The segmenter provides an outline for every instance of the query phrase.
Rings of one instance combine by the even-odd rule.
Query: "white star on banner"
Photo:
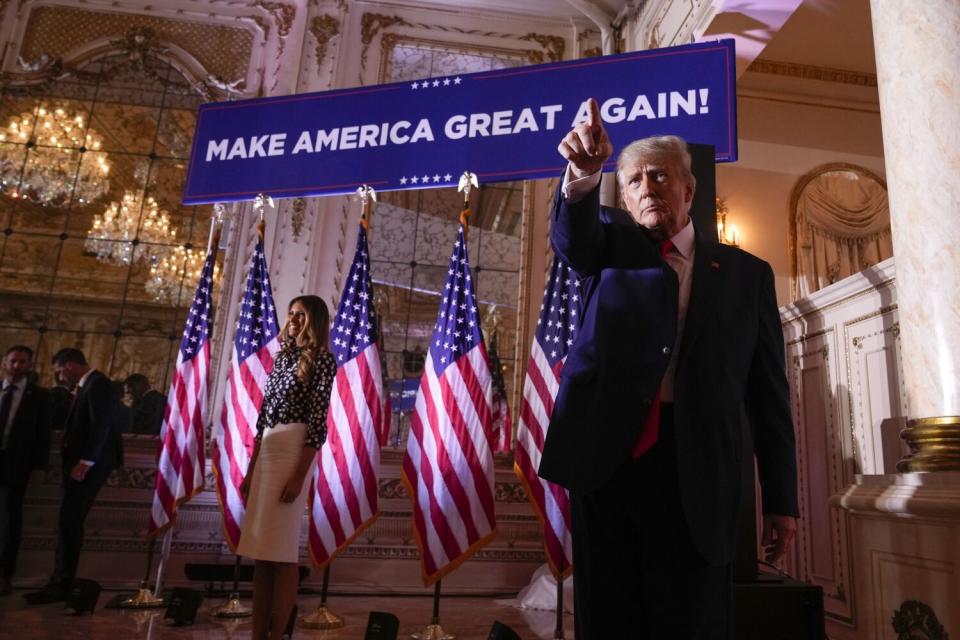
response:
[[[460,77],[456,77],[455,79],[454,77],[454,84],[459,85],[461,82],[462,81]]]
[[[408,181],[406,177],[402,177],[400,180],[400,184],[404,185],[407,184],[407,180]]]

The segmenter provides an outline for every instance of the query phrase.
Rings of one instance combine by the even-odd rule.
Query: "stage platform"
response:
[[[94,640],[244,640],[250,638],[251,628],[249,618],[239,621],[226,621],[215,618],[210,614],[226,602],[222,596],[205,598],[192,626],[175,627],[164,619],[164,610],[140,611],[106,609],[105,605],[120,591],[103,591],[94,614],[74,616],[60,604],[28,606],[22,598],[23,589],[15,589],[12,595],[0,598],[0,639],[65,640],[75,639]],[[555,612],[524,610],[498,603],[495,597],[451,597],[443,600],[441,607],[441,626],[462,640],[486,640],[495,619],[504,622],[523,639],[553,638]],[[328,632],[297,627],[293,639],[354,640],[363,639],[370,610],[394,613],[400,620],[399,638],[409,638],[412,633],[422,631],[429,622],[432,610],[432,596],[331,596],[326,604],[333,612],[345,618],[346,627]],[[319,602],[318,596],[302,596],[297,600],[301,614],[314,611]],[[573,638],[573,616],[564,615],[565,638]],[[242,604],[250,606],[250,598],[242,598]]]

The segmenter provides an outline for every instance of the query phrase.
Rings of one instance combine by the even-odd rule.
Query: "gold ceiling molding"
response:
[[[120,39],[92,42],[69,59],[52,58],[45,53],[31,63],[18,56],[18,64],[24,71],[12,72],[0,72],[0,85],[7,90],[29,94],[46,91],[52,83],[71,77],[90,83],[108,81],[119,73],[129,70],[143,73],[159,86],[178,87],[177,81],[169,79],[166,74],[167,65],[172,66],[189,84],[191,90],[210,101],[242,93],[243,78],[229,82],[206,72],[202,65],[190,54],[174,44],[160,42],[151,28],[143,27],[132,27]],[[118,55],[126,60],[100,71],[87,71],[90,65],[100,59]]]
[[[70,7],[42,6],[31,10],[19,55],[28,65],[42,60],[60,60],[76,57],[78,52],[90,48],[91,43],[113,41],[134,29],[147,30],[154,35],[156,41],[176,46],[191,55],[210,76],[222,79],[225,84],[236,87],[246,76],[254,43],[254,35],[246,28],[169,19],[151,15],[95,12],[91,10]]]
[[[323,64],[326,57],[328,45],[331,39],[339,34],[340,23],[337,19],[329,15],[323,15],[314,17],[311,21],[309,27],[310,32],[316,40],[315,54],[318,70]]]
[[[260,0],[253,5],[268,12],[276,23],[279,41],[279,48],[277,57],[281,56],[284,49],[286,38],[289,34],[296,15],[296,7],[288,4],[276,2],[269,2],[265,0]],[[270,34],[268,30],[265,39]]]
[[[557,62],[563,60],[565,45],[565,41],[562,37],[545,35],[534,33],[528,33],[518,39],[525,41],[531,41],[540,45],[543,51],[536,51],[534,50],[527,52],[528,59],[535,64],[545,62]]]
[[[877,78],[876,74],[852,71],[828,67],[802,64],[757,58],[749,66],[746,70],[752,72],[846,84],[868,87],[877,87]]]
[[[395,25],[408,26],[413,26],[407,21],[403,17],[372,13],[364,13],[361,18],[361,41],[363,45],[361,53],[360,66],[360,83],[363,85],[369,45],[380,31]]]

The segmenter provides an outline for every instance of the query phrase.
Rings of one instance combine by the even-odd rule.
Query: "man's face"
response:
[[[82,376],[81,366],[72,362],[67,362],[63,364],[53,364],[53,370],[56,377],[69,388],[75,387]]]
[[[628,210],[636,222],[650,230],[656,241],[669,239],[685,227],[689,220],[689,212],[694,191],[693,186],[685,179],[679,160],[652,160],[640,158],[625,165],[620,176],[622,194]]]
[[[26,352],[20,351],[12,351],[3,358],[2,365],[4,377],[11,382],[19,382],[32,369],[33,365],[32,359]]]

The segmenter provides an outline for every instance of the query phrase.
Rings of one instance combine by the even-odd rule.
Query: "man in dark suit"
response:
[[[64,492],[58,519],[58,536],[54,570],[47,587],[24,596],[30,604],[39,604],[63,600],[69,592],[76,574],[84,533],[84,523],[100,489],[113,469],[123,465],[123,454],[120,433],[122,426],[118,420],[120,404],[119,396],[109,378],[88,365],[83,353],[77,349],[61,349],[52,359],[55,375],[69,386],[75,386],[75,397],[67,416],[61,448]]]
[[[123,381],[124,394],[129,398],[130,415],[128,421],[129,425],[128,433],[159,435],[166,408],[166,397],[158,391],[152,388],[147,377],[139,373],[133,373]]]
[[[595,101],[591,101],[591,116],[565,136],[558,149],[569,163],[553,214],[552,241],[555,252],[580,274],[579,333],[565,363],[539,471],[541,476],[571,489],[574,560],[576,638],[580,640],[617,637],[698,640],[728,639],[731,627],[731,569],[741,497],[742,413],[750,420],[763,495],[764,544],[768,561],[779,560],[796,531],[797,501],[795,447],[773,275],[768,264],[742,250],[703,240],[694,230],[689,213],[696,184],[686,143],[672,135],[635,141],[622,152],[618,162],[618,181],[628,212],[599,206],[600,169],[613,152]]]
[[[2,361],[3,380],[0,395],[0,540],[0,597],[11,593],[11,578],[15,572],[22,531],[22,515],[24,495],[30,481],[40,482],[46,470],[49,456],[50,435],[49,398],[47,392],[28,379],[33,366],[33,351],[29,347],[17,345],[8,349]]]

